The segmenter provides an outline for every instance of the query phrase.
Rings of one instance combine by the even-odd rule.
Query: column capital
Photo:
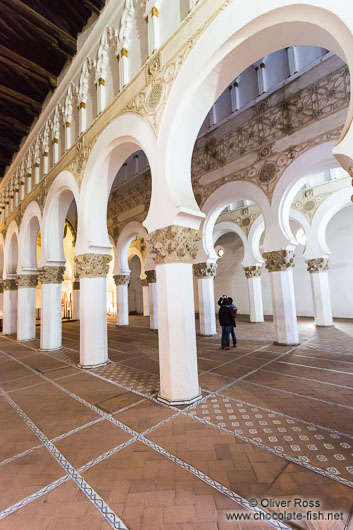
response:
[[[244,272],[247,279],[261,277],[263,267],[261,266],[263,265],[256,265],[254,266],[250,266],[244,267]]]
[[[17,290],[17,283],[16,279],[4,279],[3,282],[3,290],[6,291],[12,291]]]
[[[214,279],[216,275],[217,265],[217,263],[211,263],[207,264],[205,261],[204,263],[201,263],[193,264],[193,268],[194,276],[199,279],[205,278],[209,278]]]
[[[62,283],[65,270],[65,266],[43,266],[38,269],[39,281],[43,284],[57,284]]]
[[[0,280],[0,294],[2,294],[4,289],[3,286],[3,280]]]
[[[112,259],[112,256],[108,254],[101,254],[87,253],[76,256],[74,259],[76,266],[76,273],[79,278],[105,278],[109,271],[109,264]]]
[[[289,268],[294,266],[294,251],[290,250],[274,250],[276,251],[267,252],[262,255],[266,261],[265,265],[267,269],[270,273],[272,272],[285,271]]]
[[[328,271],[329,267],[329,262],[328,258],[315,258],[311,259],[305,260],[306,264],[308,265],[307,270],[310,274],[315,273],[325,272]]]
[[[16,281],[18,288],[36,288],[38,281],[38,274],[20,274],[19,276],[18,274]]]
[[[146,287],[148,286],[148,282],[147,278],[143,279],[140,279],[141,285],[142,287]]]
[[[149,284],[152,283],[156,283],[156,272],[153,268],[153,270],[145,271],[147,283]]]
[[[130,274],[119,274],[113,276],[115,283],[117,286],[122,285],[128,285],[130,280]]]
[[[80,290],[80,283],[79,279],[75,279],[75,281],[73,283],[73,290]]]
[[[198,230],[177,225],[172,225],[156,230],[145,237],[146,241],[148,241],[151,247],[150,252],[151,257],[156,264],[173,263],[192,263],[196,257],[198,250],[197,241],[201,240],[201,232]]]

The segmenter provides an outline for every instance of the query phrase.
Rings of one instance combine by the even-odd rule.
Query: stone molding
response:
[[[294,251],[290,250],[277,250],[273,251],[262,254],[266,261],[265,265],[267,269],[270,273],[275,272],[281,271],[285,271],[289,268],[294,266]]]
[[[150,255],[156,264],[173,263],[192,263],[196,257],[198,250],[197,241],[201,240],[201,232],[192,228],[175,225],[172,225],[156,230],[145,237],[150,245]]]
[[[147,283],[149,284],[152,283],[156,283],[156,270],[152,269],[154,270],[145,271]]]
[[[12,291],[17,290],[17,280],[15,279],[4,279],[3,282],[3,290],[6,291]]]
[[[314,259],[309,259],[304,261],[308,264],[307,270],[310,274],[315,273],[327,272],[329,268],[329,262],[328,258],[312,258]]]
[[[43,266],[38,269],[39,281],[43,284],[58,284],[62,283],[64,275],[65,270],[65,266]]]
[[[261,277],[263,267],[261,266],[263,265],[256,265],[254,266],[250,266],[244,267],[244,272],[247,279],[256,278]]]
[[[119,274],[113,276],[115,283],[117,286],[128,285],[130,280],[130,274]]]
[[[75,280],[73,283],[73,290],[80,290],[80,282],[79,280]]]
[[[193,270],[195,278],[201,279],[205,278],[209,278],[214,279],[216,275],[217,265],[216,263],[212,263],[208,264],[206,262],[202,263],[193,264]]]
[[[20,274],[22,275],[18,275],[16,281],[18,288],[36,288],[38,281],[38,274]]]
[[[146,287],[148,286],[148,282],[147,278],[143,279],[140,279],[141,285],[142,287]]]
[[[112,259],[112,256],[108,254],[101,254],[87,253],[80,255],[76,256],[74,259],[76,266],[76,273],[79,278],[105,278],[109,271],[109,264]]]

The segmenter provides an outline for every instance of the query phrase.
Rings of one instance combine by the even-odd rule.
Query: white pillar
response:
[[[314,310],[315,322],[317,326],[333,326],[332,310],[329,284],[328,277],[328,258],[317,258],[315,259],[310,259],[306,260],[308,267],[308,272],[310,273],[312,292]]]
[[[80,283],[79,279],[75,279],[74,283],[73,281],[72,300],[73,307],[72,312],[72,319],[75,320],[80,320]]]
[[[0,315],[2,319],[3,317],[3,303],[4,299],[3,290],[3,280],[0,280]]]
[[[41,312],[40,335],[40,348],[45,351],[59,349],[62,347],[62,327],[61,304],[62,282],[65,269],[65,266],[45,266],[39,268],[39,280],[41,283]]]
[[[189,404],[200,398],[200,391],[198,379],[194,304],[192,262],[195,258],[198,250],[197,242],[200,238],[200,232],[191,228],[173,225],[154,231],[145,238],[150,244],[150,254],[156,265],[159,329],[158,333],[160,374],[160,390],[158,399],[169,404]]]
[[[83,101],[81,101],[78,107],[79,117],[79,135],[86,131],[86,127],[87,116],[86,107],[86,103]]]
[[[258,91],[258,95],[260,96],[266,92],[267,86],[266,88],[265,68],[265,64],[263,60],[263,59],[260,60],[254,63],[255,69],[257,76]]]
[[[45,151],[44,153],[43,151],[42,164],[43,172],[43,176],[47,174],[49,170],[49,153]]]
[[[53,165],[55,165],[59,160],[59,139],[55,137],[54,137],[52,141],[52,147],[53,161]]]
[[[159,12],[156,6],[153,6],[149,14],[145,18],[148,25],[148,47],[149,57],[153,54],[159,49],[160,45],[160,31],[159,16]]]
[[[99,367],[108,363],[107,309],[106,280],[107,273],[109,272],[109,263],[113,257],[107,254],[84,254],[75,257],[76,272],[80,278],[80,296],[81,300],[80,315],[80,361],[79,366],[86,369]]]
[[[294,264],[294,255],[293,251],[281,250],[269,252],[262,254],[266,261],[266,267],[270,274],[272,301],[274,325],[277,339],[275,342],[281,345],[295,345],[299,344],[298,329],[296,315],[296,310],[292,270],[291,268]]]
[[[157,330],[158,328],[158,320],[157,297],[156,273],[155,270],[146,271],[146,275],[148,284],[149,294],[149,302],[150,324],[150,329]]]
[[[251,266],[244,267],[244,271],[247,279],[248,289],[249,306],[250,314],[250,322],[257,323],[264,322],[263,304],[262,295],[261,277],[262,269],[262,265],[257,265]]]
[[[215,263],[199,263],[193,265],[193,272],[198,281],[199,318],[200,324],[200,334],[206,336],[216,335],[216,321],[214,297],[214,278],[216,274],[217,264]]]
[[[297,50],[296,46],[291,46],[286,48],[287,54],[288,63],[289,71],[290,76],[291,76],[298,72],[299,69],[298,64]]]
[[[238,109],[239,111],[239,92],[238,77],[234,82],[229,88],[230,92],[231,104],[231,109],[232,113],[237,111]]]
[[[12,278],[8,278],[3,281],[3,335],[11,335],[16,333],[17,329],[17,317],[18,299],[18,295],[16,281],[16,277],[15,274]]]
[[[22,274],[17,277],[18,293],[17,333],[17,341],[28,341],[36,338],[36,287],[38,278],[38,274]]]
[[[129,76],[129,65],[128,50],[124,47],[123,47],[120,52],[121,53],[117,55],[117,59],[119,63],[119,87],[120,91],[127,85],[130,79]]]
[[[117,312],[117,326],[127,326],[129,323],[128,295],[128,285],[130,278],[130,274],[121,274],[117,275],[114,275],[114,279],[116,286]]]
[[[149,299],[149,291],[147,279],[141,279],[142,292],[143,298],[143,316],[150,316]]]
[[[34,185],[37,185],[39,183],[40,179],[40,165],[37,161],[34,165]]]
[[[97,82],[97,112],[98,114],[102,112],[105,108],[106,104],[106,97],[105,80],[101,77],[100,77]]]
[[[70,121],[66,121],[65,124],[65,151],[67,151],[71,146],[71,123]]]
[[[32,190],[32,175],[33,174],[29,173],[26,175],[27,189],[26,191],[28,195]]]

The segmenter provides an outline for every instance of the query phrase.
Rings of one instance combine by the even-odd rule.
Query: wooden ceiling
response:
[[[27,135],[35,118],[39,116],[42,104],[48,93],[52,92],[57,85],[57,78],[67,61],[75,55],[77,48],[77,36],[93,13],[99,14],[105,4],[105,0],[0,0],[0,178],[4,175],[6,166],[10,164],[13,156],[18,151],[23,137]]]

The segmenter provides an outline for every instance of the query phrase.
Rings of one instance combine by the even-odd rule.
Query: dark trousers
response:
[[[221,342],[222,348],[229,347],[230,345],[230,334],[231,334],[233,330],[233,326],[229,325],[231,326],[222,326],[222,331]]]
[[[236,327],[232,326],[231,332],[230,332],[232,337],[233,343],[234,346],[235,344],[236,346],[237,340],[235,333],[235,328]]]

